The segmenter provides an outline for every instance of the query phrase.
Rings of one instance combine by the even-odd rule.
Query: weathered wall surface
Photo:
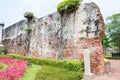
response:
[[[26,20],[23,20],[19,21],[19,22],[12,25],[3,30],[3,43],[7,49],[8,51],[8,52],[12,53],[16,53],[25,54],[26,53],[24,49],[23,50],[24,47],[22,46],[25,46],[24,39],[23,34],[24,36],[24,31],[23,30],[26,25]]]
[[[37,20],[37,22],[32,25],[31,39],[30,48],[30,56],[34,57],[38,57],[62,59],[76,59],[83,58],[83,52],[85,48],[89,48],[91,52],[91,66],[92,72],[96,73],[97,72],[102,73],[104,68],[104,64],[102,54],[102,45],[101,43],[102,37],[104,34],[104,22],[101,14],[99,9],[97,5],[93,3],[87,3],[80,5],[78,10],[75,12],[71,14],[66,14],[62,15],[62,16],[57,13],[54,13],[47,16],[41,18]],[[23,20],[23,21],[17,23],[7,28],[3,31],[3,41],[7,48],[10,53],[17,53],[25,55],[26,53],[26,47],[25,43],[26,37],[25,39],[26,33],[23,29],[26,25],[26,21]]]

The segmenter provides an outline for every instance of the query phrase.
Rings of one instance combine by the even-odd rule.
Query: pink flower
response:
[[[11,58],[0,58],[0,63],[3,63],[8,65],[7,69],[3,71],[0,71],[0,80],[6,79],[11,80],[17,80],[21,77],[22,77],[26,70],[27,66],[27,61],[17,59]]]

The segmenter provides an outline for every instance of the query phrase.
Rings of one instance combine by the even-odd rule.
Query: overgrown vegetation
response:
[[[31,12],[25,12],[24,15],[25,18],[33,18],[34,16],[35,15]]]
[[[31,12],[25,12],[24,15],[24,17],[28,19],[28,22],[32,21],[33,22],[37,21],[35,19],[35,18],[34,14]]]
[[[77,10],[79,6],[79,3],[83,1],[81,0],[65,0],[61,2],[57,5],[57,12],[61,14],[67,13],[71,13]]]

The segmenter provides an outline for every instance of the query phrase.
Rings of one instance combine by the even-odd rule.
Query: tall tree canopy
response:
[[[106,56],[106,48],[110,47],[110,43],[109,39],[107,35],[104,35],[102,42],[103,48],[103,52]]]
[[[111,45],[119,48],[119,52],[120,50],[120,13],[116,13],[118,14],[113,14],[113,15],[107,18],[107,25],[106,23],[107,29],[106,30],[109,36],[111,44],[113,44]]]

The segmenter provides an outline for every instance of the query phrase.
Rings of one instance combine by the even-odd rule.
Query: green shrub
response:
[[[39,65],[46,65],[56,67],[63,68],[73,71],[78,71],[82,72],[83,70],[83,61],[81,60],[60,60],[50,59],[36,58],[32,58],[19,55],[11,54],[7,54],[7,57],[10,57],[14,58],[27,60],[32,63]],[[3,57],[5,57],[4,55]],[[1,56],[0,55],[0,57],[1,57]]]
[[[57,12],[61,14],[66,13],[71,13],[77,10],[79,6],[79,2],[82,2],[82,0],[65,0],[61,2],[57,5]]]
[[[66,63],[64,68],[74,71],[80,71],[78,70],[83,71],[83,66],[84,68],[83,64],[84,66],[83,61],[77,60],[69,60],[71,61],[67,61],[67,63]]]

